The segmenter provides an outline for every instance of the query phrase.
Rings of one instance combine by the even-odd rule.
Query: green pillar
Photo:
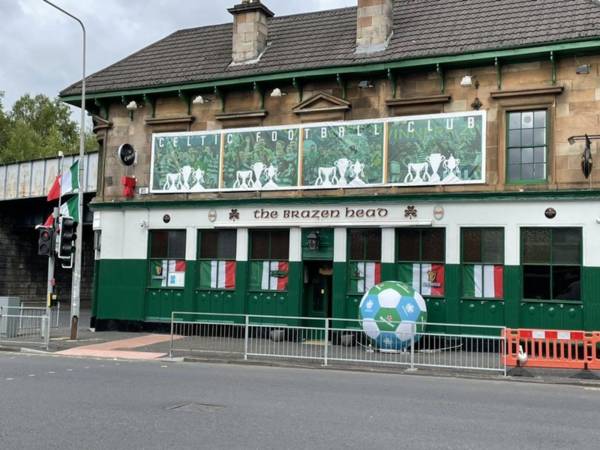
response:
[[[505,308],[505,325],[510,328],[519,328],[520,326],[519,313],[522,294],[522,270],[521,266],[508,266],[504,266],[504,286]]]

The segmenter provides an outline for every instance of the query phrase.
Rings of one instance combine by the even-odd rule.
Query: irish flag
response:
[[[424,296],[444,296],[445,273],[443,264],[418,264],[400,264],[398,271],[399,281],[409,284],[418,292]]]
[[[201,288],[206,289],[235,289],[236,261],[215,261],[202,261],[200,264],[200,280]]]
[[[468,265],[463,267],[463,280],[464,296],[470,298],[503,298],[503,265]]]
[[[61,175],[56,178],[47,196],[47,201],[52,201],[58,199],[61,195],[65,195],[77,192],[79,185],[78,179],[79,165],[79,161],[75,161],[75,163],[66,171]]]
[[[258,261],[251,264],[251,278],[250,280],[252,289],[257,290],[263,290],[284,291],[287,289],[288,279],[288,274],[289,266],[288,262],[278,261]]]
[[[78,205],[78,196],[74,196],[60,206],[60,214],[65,217],[72,217],[75,222],[79,222]]]
[[[367,291],[375,285],[381,282],[381,264],[377,262],[356,262],[351,265],[351,291],[354,292],[363,293]]]

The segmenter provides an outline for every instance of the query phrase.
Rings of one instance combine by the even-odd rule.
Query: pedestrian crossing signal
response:
[[[38,255],[43,256],[52,256],[53,249],[54,236],[54,232],[53,228],[49,227],[39,227],[38,244]]]

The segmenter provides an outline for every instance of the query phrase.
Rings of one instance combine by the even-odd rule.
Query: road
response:
[[[597,449],[600,445],[600,388],[374,373],[191,363],[105,361],[4,353],[0,353],[0,446],[3,450],[22,449],[318,449],[350,448],[429,449]]]

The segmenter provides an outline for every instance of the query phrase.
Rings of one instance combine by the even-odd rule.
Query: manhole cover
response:
[[[203,403],[189,402],[191,403],[183,403],[168,407],[167,410],[173,411],[194,412],[216,412],[221,410],[226,407],[223,405]]]

